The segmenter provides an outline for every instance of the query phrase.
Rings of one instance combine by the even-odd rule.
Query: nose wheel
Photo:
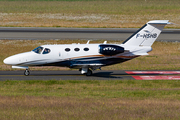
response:
[[[24,71],[24,75],[27,76],[30,74],[29,70],[27,69]]]

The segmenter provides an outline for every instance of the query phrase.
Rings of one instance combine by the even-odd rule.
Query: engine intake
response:
[[[121,53],[125,52],[124,51],[124,48],[116,45],[106,45],[102,44],[104,45],[99,45],[99,53],[105,55],[115,55]]]

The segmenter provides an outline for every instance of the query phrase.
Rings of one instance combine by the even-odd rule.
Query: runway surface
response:
[[[135,32],[139,29],[135,28],[38,28],[18,27],[0,27],[0,40],[7,40],[5,39],[15,40],[55,40],[78,39],[97,40],[101,39],[106,40],[125,40]],[[180,41],[180,29],[164,29],[158,38],[157,41],[170,41],[174,42],[176,41]]]
[[[114,70],[104,71],[106,70],[98,71],[94,71],[92,76],[86,76],[79,73],[81,72],[77,71],[73,70],[74,71],[29,71],[32,73],[28,76],[25,76],[23,75],[24,71],[0,71],[0,81],[7,80],[180,80],[180,71],[128,71],[118,70]]]

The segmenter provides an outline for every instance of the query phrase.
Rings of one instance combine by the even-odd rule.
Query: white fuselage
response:
[[[101,65],[99,66],[104,66],[121,62],[122,61],[116,61],[119,59],[125,61],[131,59],[140,55],[147,55],[147,52],[151,51],[151,47],[138,47],[121,45],[113,44],[68,44],[66,45],[46,45],[40,46],[44,49],[39,53],[37,53],[33,51],[17,54],[9,57],[4,60],[4,63],[7,64],[14,66],[42,66],[46,65],[61,66],[65,66],[69,67],[85,65],[89,64],[90,66],[94,64]],[[111,55],[104,55],[99,53],[99,45],[113,45],[120,46],[124,48],[124,52],[119,54]],[[47,47],[51,51],[47,54],[43,54],[43,52]],[[105,60],[111,59],[113,58],[117,60],[110,62],[107,63],[103,61]],[[106,47],[107,50],[112,50],[113,52],[113,49]],[[73,61],[72,64],[68,63],[67,64],[67,60],[68,62]],[[64,61],[64,64],[59,64]]]

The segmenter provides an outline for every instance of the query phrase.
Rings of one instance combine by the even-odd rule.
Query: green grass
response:
[[[135,15],[133,14],[140,15],[165,15],[170,14],[172,15],[179,14],[179,4],[180,6],[179,0],[170,0],[172,1],[167,0],[163,0],[163,2],[160,0],[147,0],[146,2],[143,0],[120,0],[122,1],[116,0],[54,0],[51,1],[47,0],[16,0],[14,1],[0,0],[1,4],[0,5],[0,9],[1,13],[59,13],[86,14],[110,14],[115,15],[119,14],[124,15]]]
[[[8,81],[4,81],[0,82],[0,95],[5,96],[44,96],[65,97],[86,98],[114,98],[135,99],[165,99],[180,100],[180,81],[132,81],[128,80],[120,81],[94,81],[84,80],[80,81],[80,80],[75,81],[71,80],[63,81],[50,80],[46,81],[39,80],[25,81],[12,81],[6,80]]]
[[[59,0],[61,1],[55,0],[51,1],[45,0],[35,0],[31,1],[27,0],[20,1],[22,0],[12,1],[0,0],[0,18],[1,22],[0,26],[16,26],[39,27],[48,27],[46,26],[55,27],[106,27],[104,28],[111,27],[139,27],[143,24],[151,20],[158,19],[168,19],[173,22],[177,24],[169,27],[176,28],[180,28],[179,23],[179,16],[180,4],[179,0],[145,0],[102,0],[80,0],[76,1],[72,0]]]
[[[179,115],[180,107],[180,81],[168,81],[164,80],[154,81],[142,81],[122,80],[124,81],[115,80],[111,81],[107,80],[103,80],[99,81],[95,80],[72,80],[62,81],[50,80],[46,81],[38,80],[20,81],[12,80],[0,81],[0,119],[7,120],[12,119],[23,119],[27,120],[34,119],[74,119],[72,120],[81,119],[92,119],[96,120],[103,119],[112,119],[116,120],[123,119],[130,119],[134,120],[145,119],[164,119],[168,120],[173,119],[180,119],[180,113]]]

